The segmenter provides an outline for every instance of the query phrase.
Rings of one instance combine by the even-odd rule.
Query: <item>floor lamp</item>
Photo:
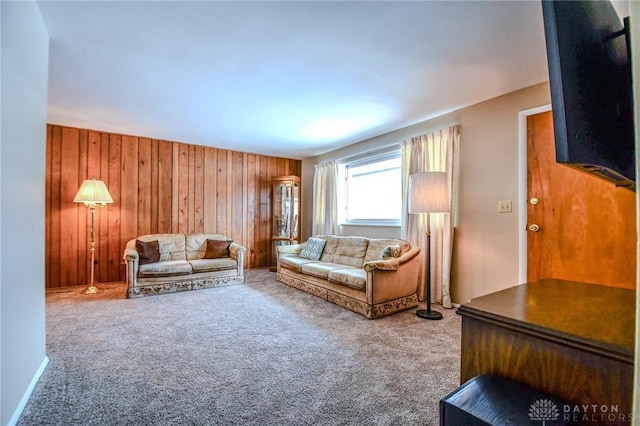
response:
[[[98,288],[94,284],[94,264],[95,252],[94,229],[94,215],[96,207],[103,207],[109,203],[113,203],[113,200],[105,184],[102,180],[90,179],[92,180],[84,180],[73,200],[75,203],[84,203],[90,212],[91,218],[91,243],[90,250],[91,254],[90,273],[90,286],[82,292],[86,294],[94,294],[98,292]]]
[[[425,260],[423,261],[422,280],[426,280],[426,298],[427,304],[426,309],[420,309],[416,311],[416,315],[424,319],[437,320],[442,319],[442,314],[431,309],[431,273],[430,214],[437,212],[449,212],[449,200],[446,176],[446,172],[425,172],[411,175],[409,179],[409,193],[408,212],[411,214],[426,214],[426,241]]]

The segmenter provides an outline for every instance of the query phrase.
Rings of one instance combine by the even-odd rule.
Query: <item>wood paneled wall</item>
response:
[[[126,280],[122,256],[126,242],[141,234],[162,233],[218,232],[226,235],[247,248],[245,268],[269,266],[271,257],[271,178],[275,175],[301,175],[301,161],[259,155],[168,141],[53,125],[47,125],[46,207],[46,288],[87,284],[90,278],[90,216],[86,207],[72,201],[83,180],[93,178],[104,180],[115,203],[96,210],[94,235],[96,249],[95,282],[100,283]]]

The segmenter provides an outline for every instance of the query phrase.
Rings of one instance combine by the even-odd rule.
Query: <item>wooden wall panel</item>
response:
[[[95,225],[96,229],[96,258],[98,261],[95,272],[96,282],[107,282],[109,270],[109,246],[108,246],[110,227],[110,209],[100,209]],[[105,183],[109,186],[110,156],[110,134],[99,134],[100,148],[99,155],[100,161],[100,173],[94,176],[101,176],[105,178]],[[111,191],[112,196],[115,194]]]
[[[120,243],[121,239],[120,230],[120,218],[121,214],[126,214],[122,208],[116,208],[114,204],[102,209],[99,214],[107,213],[103,217],[108,216],[108,236],[106,249],[108,253],[107,262],[107,282],[118,281],[120,278],[120,259],[122,255],[120,251]],[[121,173],[122,141],[121,135],[113,134],[109,134],[108,171],[108,181],[105,182],[115,202],[121,205]],[[58,285],[72,285],[60,280]],[[67,261],[73,261],[73,259],[59,259],[61,263]]]
[[[194,167],[194,198],[193,196],[194,204],[194,223],[195,225],[194,232],[204,232],[204,199],[205,195],[204,190],[205,177],[204,172],[204,154],[205,150],[203,146],[195,146]]]
[[[153,228],[159,233],[170,233],[172,229],[173,216],[172,205],[173,185],[172,187],[173,177],[173,144],[165,141],[158,141],[157,178],[157,199],[156,203],[157,223],[157,228]]]
[[[244,198],[243,160],[243,154],[239,152],[232,152],[232,171],[231,194],[233,198],[231,205],[231,211],[229,215],[231,226],[231,235],[240,235],[240,239],[244,240],[246,236],[243,231],[243,224],[246,219],[243,215],[244,206],[246,202]]]
[[[152,216],[151,207],[152,180],[151,159],[151,140],[147,138],[139,138],[138,145],[138,166],[137,175],[138,183],[137,228],[136,235],[146,234],[150,233]]]
[[[61,200],[60,187],[62,165],[61,164],[61,128],[58,127],[54,128],[48,126],[47,131],[47,146],[46,148],[48,160],[46,167],[46,182],[47,194],[45,202],[45,217],[46,215],[45,228],[47,230],[45,247],[46,259],[45,268],[47,275],[47,281],[49,275],[60,276],[60,262],[54,262],[50,259],[56,259],[60,258],[60,244],[50,244],[49,242],[54,241],[59,242],[61,238],[61,225],[60,204]]]
[[[60,264],[60,279],[65,282],[78,282],[80,278],[78,274],[78,268],[86,269],[88,262],[88,253],[85,249],[81,254],[78,247],[80,220],[87,224],[85,209],[80,209],[71,204],[60,202],[60,221],[63,227],[61,234],[61,244],[59,244],[60,258],[77,258],[81,262],[65,262]],[[63,170],[60,183],[60,195],[62,200],[68,200],[72,201],[82,181],[79,175],[79,155],[80,135],[79,129],[69,128],[62,128],[61,163]],[[86,225],[81,232],[86,236]]]
[[[227,151],[218,150],[217,157],[217,166],[216,173],[217,177],[216,184],[217,182],[216,193],[217,200],[216,207],[216,228],[219,232],[227,234],[227,207],[228,200],[226,188],[227,186]]]
[[[117,262],[122,266],[122,256],[127,242],[138,235],[138,200],[140,196],[140,189],[138,176],[139,160],[138,162],[139,142],[138,138],[131,136],[123,135],[121,144],[120,191],[119,201],[114,200],[117,204],[110,208],[111,211],[120,210],[120,231],[119,244],[117,248],[118,257]],[[122,267],[118,268],[119,275],[118,282],[123,275]],[[115,265],[113,268],[115,273]]]
[[[245,268],[269,267],[271,256],[271,177],[278,175],[301,175],[301,161],[161,140],[53,125],[47,125],[46,214],[46,287],[51,288],[87,284],[90,278],[90,216],[84,205],[73,203],[73,197],[84,179],[94,178],[104,180],[115,203],[96,210],[94,235],[96,247],[95,282],[100,283],[126,280],[122,254],[127,241],[141,234],[164,233],[219,232],[227,235],[247,248]]]
[[[204,200],[203,205],[204,225],[204,229],[215,229],[217,222],[217,197],[216,193],[217,189],[217,149],[206,149],[204,155],[204,174],[206,177],[204,181]]]

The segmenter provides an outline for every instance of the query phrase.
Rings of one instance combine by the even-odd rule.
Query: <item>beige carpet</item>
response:
[[[427,321],[414,316],[415,309],[373,321],[276,281],[273,273],[265,269],[247,270],[245,284],[127,300],[123,284],[107,285],[99,295],[82,295],[79,287],[70,292],[48,293],[46,300],[48,365],[19,421],[18,425],[434,425],[438,424],[438,400],[456,388],[459,382],[460,318],[454,311],[435,306],[445,315],[442,321]]]

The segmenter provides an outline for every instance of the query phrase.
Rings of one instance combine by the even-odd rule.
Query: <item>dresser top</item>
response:
[[[458,313],[464,317],[471,317],[545,338],[596,352],[607,353],[611,356],[633,362],[635,330],[635,291],[631,290],[555,279],[547,279],[523,284],[474,299],[458,308]]]

